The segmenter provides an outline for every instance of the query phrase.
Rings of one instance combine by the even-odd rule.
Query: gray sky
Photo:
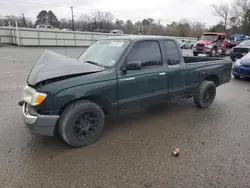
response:
[[[82,14],[90,14],[96,10],[112,12],[116,18],[126,20],[130,19],[134,22],[135,21],[141,20],[144,18],[152,18],[156,20],[160,20],[164,24],[170,23],[173,21],[178,21],[184,18],[193,21],[198,21],[205,22],[207,26],[215,24],[220,21],[219,17],[213,16],[211,5],[215,3],[220,3],[220,0],[69,0],[4,0],[0,0],[1,5],[0,8],[0,16],[12,14],[17,16],[24,12],[26,17],[34,18],[33,19],[34,22],[38,12],[44,9],[47,10],[51,10],[57,15],[59,19],[63,18],[70,18],[71,14],[69,6],[74,6],[75,17],[78,18]],[[230,0],[223,0],[223,2],[230,2]]]

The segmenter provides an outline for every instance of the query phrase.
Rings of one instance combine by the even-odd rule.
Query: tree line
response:
[[[96,29],[100,29],[108,31],[116,29],[121,29],[124,33],[129,34],[135,34],[160,35],[176,36],[187,37],[196,37],[201,35],[207,29],[205,23],[199,22],[191,22],[185,19],[178,21],[179,22],[174,21],[170,24],[165,25],[159,20],[155,20],[152,18],[146,18],[139,21],[134,22],[130,20],[123,20],[115,18],[113,14],[109,12],[96,11],[90,15],[85,14],[81,15],[78,19],[73,22],[75,30],[89,31],[93,31]],[[15,21],[16,19],[19,27],[29,27],[31,28],[41,24],[47,24],[51,25],[56,28],[63,29],[72,29],[72,19],[63,18],[59,20],[57,16],[51,11],[42,10],[38,14],[35,22],[32,22],[31,19],[20,16],[19,17],[12,15],[0,17],[0,26],[8,26],[10,22],[11,26],[15,26]]]
[[[152,18],[147,18],[133,22],[130,20],[121,20],[117,18],[110,12],[106,12],[96,11],[89,15],[85,14],[82,15],[73,22],[71,18],[67,19],[63,18],[59,20],[57,16],[50,10],[43,10],[38,13],[35,21],[24,17],[24,15],[20,16],[9,15],[2,17],[0,15],[0,26],[7,26],[10,24],[15,27],[15,19],[19,27],[35,27],[40,24],[48,24],[60,29],[72,29],[86,31],[93,31],[96,29],[101,29],[107,31],[115,29],[120,29],[127,34],[133,34],[162,35],[186,37],[199,37],[204,31],[221,32],[226,32],[228,35],[234,33],[240,33],[250,35],[250,0],[234,0],[232,4],[222,3],[212,5],[214,11],[214,15],[219,16],[222,20],[217,24],[208,28],[205,23],[196,21],[197,22],[192,22],[186,19],[183,19],[179,21],[173,21],[172,23],[164,25],[161,20],[156,20]]]

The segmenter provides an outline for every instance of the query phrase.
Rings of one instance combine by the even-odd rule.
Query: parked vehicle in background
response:
[[[195,41],[183,39],[184,40],[179,41],[180,48],[183,49],[192,49],[195,43]]]
[[[232,43],[232,41],[228,39],[226,39],[226,48],[229,48],[230,49],[234,47],[235,45],[236,44]]]
[[[90,32],[88,30],[84,29],[77,29],[77,31],[82,32]]]
[[[250,40],[246,40],[242,41],[238,46],[232,48],[230,55],[231,60],[235,61],[237,59],[241,58],[247,54],[248,54],[248,53],[250,50]]]
[[[109,31],[102,29],[95,29],[94,32],[105,33],[109,33]]]
[[[41,25],[37,25],[36,28],[39,29],[56,29],[56,28],[50,25],[42,24]]]
[[[167,37],[157,36],[123,36],[119,37],[111,37],[104,39],[98,41],[91,46],[77,59],[73,59],[50,51],[46,51],[32,69],[27,80],[27,86],[24,87],[23,96],[23,101],[18,104],[23,106],[23,115],[25,123],[32,133],[45,136],[52,136],[58,130],[63,140],[72,146],[79,147],[88,145],[96,141],[100,136],[103,130],[105,122],[105,117],[123,114],[135,109],[142,108],[164,102],[164,101],[188,98],[194,98],[194,103],[200,108],[208,108],[213,102],[216,95],[216,87],[228,82],[231,77],[231,72],[232,64],[231,60],[219,59],[203,57],[183,57],[180,49],[175,39]]]
[[[198,56],[200,54],[207,54],[211,57],[213,57],[217,55],[225,55],[226,53],[226,34],[224,33],[204,32],[200,40],[196,43],[195,44],[193,48],[193,54],[194,56]]]
[[[64,29],[60,29],[63,31],[73,31],[70,29],[66,28]]]
[[[192,49],[194,45],[196,42],[197,41],[192,40],[188,40],[186,46],[187,44],[187,49]]]
[[[111,33],[124,34],[122,30],[120,29],[114,29],[116,30],[111,30],[110,34]]]
[[[242,77],[249,78],[250,78],[250,53],[249,53],[243,57],[235,62],[234,64],[232,73],[236,79],[238,79]]]
[[[250,38],[249,37],[249,36],[242,34],[234,34],[230,36],[230,40],[233,47],[237,46],[238,45],[243,41]]]
[[[179,47],[182,49],[187,49],[188,47],[188,42],[186,40],[182,39],[183,40],[180,39],[178,40],[177,40],[179,44]]]

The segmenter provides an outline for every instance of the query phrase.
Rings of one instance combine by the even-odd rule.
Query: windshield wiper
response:
[[[83,63],[87,63],[95,65],[100,66],[97,62],[91,61],[86,61]]]
[[[87,63],[99,66],[101,67],[105,67],[106,69],[106,66],[96,63],[98,62],[90,61],[86,61],[83,63]]]

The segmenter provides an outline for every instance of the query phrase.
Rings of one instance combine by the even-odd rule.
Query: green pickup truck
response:
[[[70,58],[50,51],[45,51],[33,68],[28,76],[27,83],[23,91],[23,98],[19,105],[23,106],[23,112],[24,121],[31,133],[46,136],[53,136],[56,131],[58,131],[63,140],[72,146],[77,147],[85,146],[91,144],[99,138],[103,130],[105,122],[105,117],[116,116],[126,113],[132,110],[164,102],[165,101],[193,97],[196,105],[200,108],[208,108],[212,103],[216,95],[216,87],[221,85],[230,81],[231,75],[232,61],[205,57],[183,57],[179,45],[175,39],[169,37],[155,36],[122,36],[103,39],[98,41],[91,46],[77,59]]]

